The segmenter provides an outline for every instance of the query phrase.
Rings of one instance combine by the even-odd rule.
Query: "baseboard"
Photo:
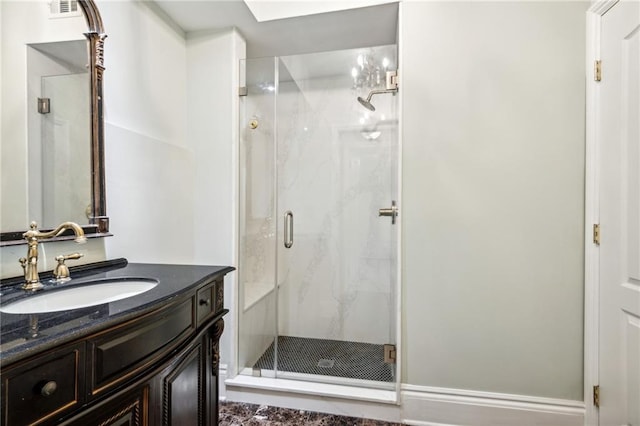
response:
[[[407,385],[402,385],[401,395],[402,419],[404,424],[419,426],[451,426],[455,425],[476,426],[580,426],[584,425],[585,407],[583,401],[576,401],[518,395]]]
[[[225,401],[227,397],[226,390],[225,380],[227,379],[228,373],[228,368],[227,364],[219,364],[218,375],[218,397],[220,401]]]
[[[268,405],[348,416],[370,418],[419,426],[584,426],[585,404],[581,401],[566,400],[531,396],[420,386],[403,384],[401,388],[400,405],[393,404],[392,394],[382,395],[378,400],[375,390],[368,390],[282,379],[237,376],[228,380],[226,366],[220,366],[220,399],[232,401]]]

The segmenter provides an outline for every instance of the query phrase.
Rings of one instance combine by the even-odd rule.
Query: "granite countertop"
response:
[[[186,291],[212,279],[221,277],[235,269],[228,266],[213,266],[127,263],[123,258],[99,269],[84,268],[78,274],[71,270],[72,280],[62,284],[52,284],[41,275],[41,280],[46,288],[34,293],[28,293],[20,289],[18,285],[4,285],[0,290],[0,300],[3,305],[21,298],[82,284],[90,280],[121,277],[154,278],[159,281],[157,286],[141,294],[113,302],[88,307],[48,313],[28,314],[14,314],[0,313],[0,366],[4,367],[11,363],[87,335],[158,308],[175,298],[179,297]]]

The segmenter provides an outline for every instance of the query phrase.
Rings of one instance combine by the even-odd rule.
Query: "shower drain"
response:
[[[325,359],[320,359],[317,365],[318,367],[323,368],[333,368],[334,366],[335,360]]]

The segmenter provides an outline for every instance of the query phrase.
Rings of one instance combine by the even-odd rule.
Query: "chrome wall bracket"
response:
[[[393,71],[387,71],[386,74],[386,89],[389,90],[398,90],[398,79],[399,79],[397,70]]]

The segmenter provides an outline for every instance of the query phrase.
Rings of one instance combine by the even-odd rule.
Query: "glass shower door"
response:
[[[394,68],[395,45],[377,48],[279,57],[276,134],[277,302],[277,377],[281,377],[337,383],[354,383],[378,382],[376,387],[393,388],[396,381],[394,360],[397,322],[396,295],[398,225],[392,224],[392,217],[379,216],[380,209],[390,209],[398,194],[398,140],[397,97],[390,93],[373,97],[376,112],[369,111],[357,102],[357,96],[366,97],[370,87],[354,87],[354,76],[347,71],[359,64],[361,55],[375,56]]]

